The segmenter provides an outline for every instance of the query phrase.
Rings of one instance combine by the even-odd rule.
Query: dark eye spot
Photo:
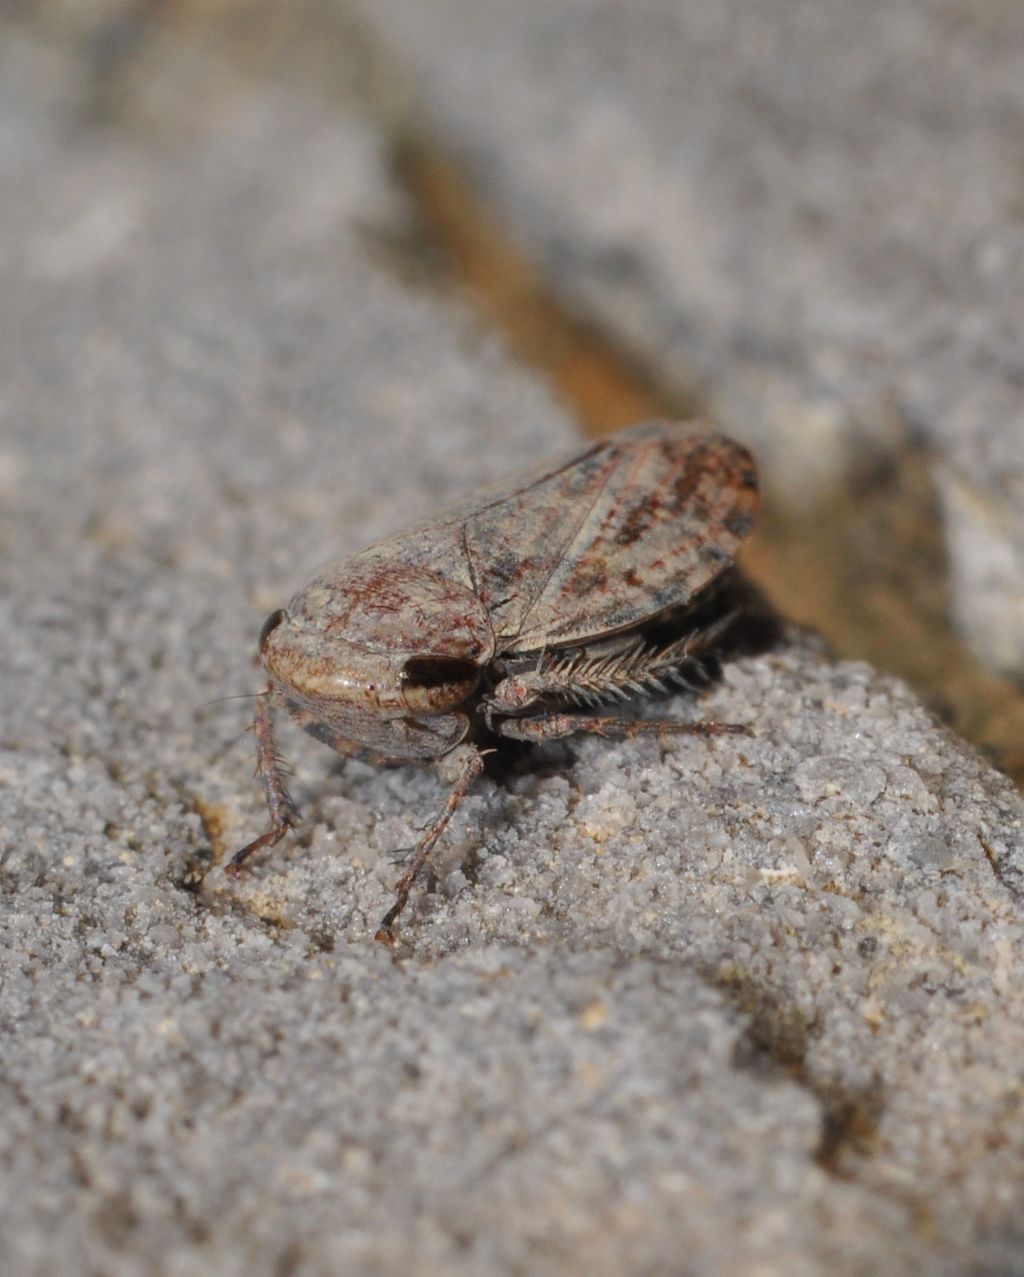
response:
[[[258,647],[261,656],[264,651],[265,645],[270,635],[273,631],[285,618],[287,613],[282,609],[278,609],[269,616],[262,627],[259,638]]]
[[[410,658],[406,663],[402,672],[402,680],[405,685],[423,688],[435,688],[454,684],[458,685],[475,682],[479,673],[478,665],[471,660],[432,656]]]

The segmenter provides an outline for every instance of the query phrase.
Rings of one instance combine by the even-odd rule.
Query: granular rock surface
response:
[[[700,700],[680,697],[644,711],[749,724],[751,736],[570,742],[509,760],[461,809],[393,954],[372,941],[406,849],[443,799],[431,773],[347,763],[293,730],[280,735],[306,824],[234,883],[222,860],[263,825],[245,700],[204,703],[257,688],[252,653],[261,622],[317,565],[571,442],[566,416],[456,309],[413,292],[374,263],[365,230],[402,222],[374,128],[330,99],[247,81],[196,55],[156,58],[138,109],[116,124],[89,124],[81,111],[80,61],[11,27],[0,44],[0,616],[0,865],[4,918],[0,1052],[0,1244],[5,1274],[618,1274],[1020,1273],[1024,1165],[1021,1062],[1024,1057],[1024,801],[896,683],[790,632],[768,651],[735,659]]]

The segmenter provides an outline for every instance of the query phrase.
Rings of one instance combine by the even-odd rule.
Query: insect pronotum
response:
[[[269,810],[269,828],[235,854],[227,867],[234,874],[254,853],[277,843],[300,819],[285,786],[273,736],[272,710],[282,705],[307,732],[339,752],[377,762],[433,763],[450,790],[445,806],[417,844],[376,937],[393,944],[395,923],[429,854],[482,769],[486,748],[503,738],[528,742],[552,741],[578,732],[632,736],[644,731],[715,735],[746,730],[733,724],[640,720],[592,712],[595,706],[701,679],[704,657],[730,618],[711,607],[760,504],[755,464],[744,446],[694,425],[646,422],[474,499],[323,570],[263,625],[258,655],[267,676],[255,717],[258,767]]]

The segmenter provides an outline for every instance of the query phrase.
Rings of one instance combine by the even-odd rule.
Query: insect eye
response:
[[[258,644],[259,655],[263,655],[266,643],[270,635],[285,618],[287,613],[282,609],[278,609],[270,615],[264,623],[260,633]]]
[[[407,708],[414,712],[445,712],[458,706],[478,685],[480,674],[478,665],[471,660],[436,656],[413,657],[405,663],[402,673],[402,696]]]
[[[454,683],[460,683],[477,678],[478,667],[473,661],[457,658],[429,656],[412,658],[406,662],[403,671],[403,684],[423,688],[432,688]]]

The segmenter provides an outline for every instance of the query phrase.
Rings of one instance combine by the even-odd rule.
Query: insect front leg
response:
[[[406,905],[411,889],[438,839],[483,769],[483,759],[480,751],[471,745],[461,745],[442,758],[438,765],[438,773],[452,786],[446,805],[437,819],[424,834],[416,848],[407,870],[395,886],[396,896],[395,902],[382,919],[375,936],[378,941],[390,946],[395,943],[394,923]]]
[[[280,841],[288,831],[296,826],[301,818],[297,806],[287,791],[281,773],[281,764],[275,749],[269,685],[260,695],[253,727],[257,744],[257,770],[264,789],[270,820],[268,829],[233,855],[225,868],[231,876],[238,876],[244,863],[255,853]]]
[[[610,716],[598,716],[553,713],[531,718],[503,720],[494,724],[494,730],[503,737],[526,742],[538,743],[560,739],[579,733],[592,733],[603,737],[624,736],[631,739],[642,733],[668,733],[706,736],[727,735],[750,735],[752,730],[747,725],[704,721],[682,722],[674,720],[631,720]]]

